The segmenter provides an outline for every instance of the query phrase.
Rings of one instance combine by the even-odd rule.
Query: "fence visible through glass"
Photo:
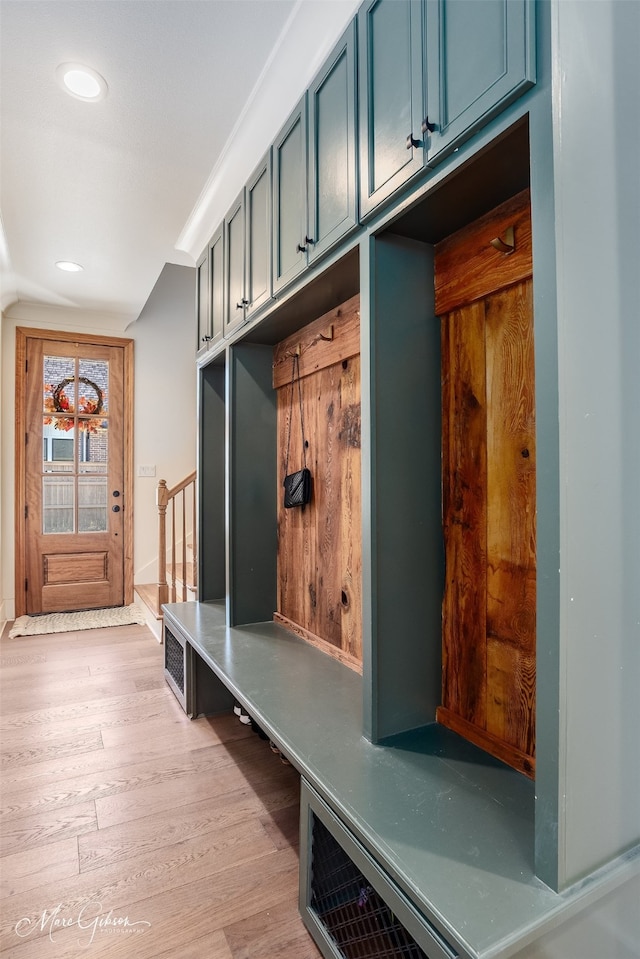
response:
[[[43,533],[66,533],[101,532],[107,530],[108,410],[109,363],[105,360],[44,355],[43,364],[43,432],[42,525]]]

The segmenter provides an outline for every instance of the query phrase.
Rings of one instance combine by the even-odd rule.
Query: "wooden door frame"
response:
[[[123,518],[124,605],[133,603],[133,353],[134,341],[129,338],[124,338],[59,331],[17,327],[15,332],[16,386],[15,471],[14,475],[15,491],[15,617],[24,615],[26,611],[26,598],[25,591],[27,540],[24,518],[26,505],[25,486],[26,464],[26,448],[24,438],[27,432],[26,413],[26,363],[28,339],[42,339],[81,344],[116,347],[123,349],[124,365],[124,420],[123,451],[124,473],[123,500],[126,505]]]

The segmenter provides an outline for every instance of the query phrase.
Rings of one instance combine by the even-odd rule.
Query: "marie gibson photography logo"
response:
[[[152,925],[149,921],[142,919],[133,919],[128,915],[117,914],[113,909],[105,911],[101,902],[90,898],[73,913],[64,913],[62,903],[51,908],[43,910],[42,914],[34,918],[30,917],[20,918],[13,929],[17,936],[24,939],[44,933],[52,942],[56,942],[56,934],[62,930],[75,927],[79,931],[78,944],[90,947],[98,935],[111,934],[141,934]]]

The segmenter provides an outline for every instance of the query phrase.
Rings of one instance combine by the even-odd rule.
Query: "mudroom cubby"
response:
[[[637,793],[631,756],[635,742],[630,726],[616,725],[618,686],[605,689],[582,647],[590,638],[574,624],[570,577],[590,583],[565,500],[566,470],[585,461],[587,444],[562,421],[567,408],[578,419],[571,391],[576,381],[586,395],[580,364],[597,369],[592,353],[614,350],[593,318],[585,334],[558,278],[557,242],[568,252],[554,166],[561,158],[554,124],[564,124],[552,103],[552,4],[512,5],[535,16],[537,84],[457,145],[369,210],[362,225],[275,293],[268,307],[200,356],[200,602],[166,607],[169,627],[181,630],[201,668],[199,699],[207,701],[203,684],[220,684],[240,701],[298,770],[310,788],[303,796],[301,911],[309,905],[308,869],[315,819],[321,819],[365,879],[406,903],[409,930],[426,956],[457,955],[466,959],[536,959],[588,955],[584,950],[563,951],[563,940],[586,944],[597,912],[614,928],[618,903],[627,910],[638,888]],[[530,197],[532,261],[524,280],[534,325],[509,327],[536,372],[514,406],[525,413],[515,452],[518,471],[498,470],[515,489],[535,478],[535,525],[530,501],[512,511],[508,529],[536,562],[522,565],[520,587],[504,586],[501,615],[520,626],[512,607],[519,604],[534,623],[535,645],[527,640],[518,659],[508,634],[492,666],[474,677],[472,642],[466,648],[461,681],[446,678],[459,647],[443,646],[443,599],[447,577],[462,582],[443,529],[443,467],[446,438],[442,324],[436,299],[436,259],[451,237],[527,190]],[[344,544],[359,534],[338,535],[329,517],[329,552],[309,556],[295,592],[305,602],[291,613],[284,607],[279,536],[284,462],[282,448],[293,356],[310,360],[309,338],[336,347],[338,326],[328,317],[356,297],[359,311],[358,348],[329,365],[335,389],[348,398],[341,412],[342,429],[356,425],[350,368],[359,356],[360,570],[353,554],[346,563],[354,579],[335,576],[322,599],[329,632],[307,617],[320,592],[313,577],[342,561]],[[464,721],[483,724],[458,705],[477,688],[501,710],[501,733],[526,713],[524,761],[517,769],[451,718],[452,702]],[[326,496],[336,479],[327,472],[328,440],[319,445],[313,402],[327,421],[330,404],[303,368],[306,424],[316,497]],[[516,219],[483,239],[483,251],[509,259],[511,225],[519,251],[522,224]],[[335,625],[360,602],[361,650]],[[608,646],[590,644],[600,670],[608,669]],[[581,20],[581,5],[561,5],[554,15]],[[303,529],[312,520],[311,507],[285,519]],[[565,177],[562,201],[575,204],[565,186],[582,175],[576,163]],[[560,545],[570,526],[573,530],[569,572]],[[464,425],[457,440],[473,453],[478,444]],[[344,475],[356,473],[353,463],[344,471],[333,501],[344,500]],[[345,954],[325,938],[320,948],[331,958]],[[617,656],[627,639],[606,630]],[[457,267],[462,279],[472,272],[466,253]],[[466,597],[451,595],[449,620]],[[467,302],[441,311],[465,314]],[[383,13],[391,6],[380,2],[365,6]],[[591,523],[580,499],[574,510]],[[495,405],[507,421],[514,409]],[[495,430],[483,427],[481,447]],[[469,409],[479,398],[469,389]],[[273,378],[282,358],[282,379]]]
[[[361,477],[360,337],[360,296],[355,296],[279,343],[273,350],[273,387],[277,394],[278,448],[278,522],[277,604],[274,619],[358,670],[362,668]],[[283,478],[306,465],[311,474],[311,501],[301,508],[285,508],[282,493]]]
[[[225,519],[225,456],[226,410],[225,397],[226,357],[223,351],[214,361],[203,368],[199,380],[199,424],[198,435],[200,480],[198,488],[198,513],[200,530],[206,531],[206,535],[198,537],[198,591],[202,599],[224,603],[227,590],[226,584]]]

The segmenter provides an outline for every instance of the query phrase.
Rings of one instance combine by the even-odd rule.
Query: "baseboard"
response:
[[[163,619],[157,619],[144,600],[138,593],[134,585],[134,595],[136,602],[144,615],[146,624],[154,635],[159,643],[162,644],[162,633]]]
[[[0,603],[0,636],[7,622],[13,622],[15,619],[15,603],[14,599],[3,599]]]

